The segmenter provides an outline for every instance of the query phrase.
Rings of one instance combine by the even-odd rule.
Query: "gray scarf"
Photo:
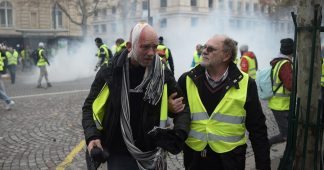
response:
[[[145,90],[144,100],[155,106],[160,99],[162,95],[164,82],[164,67],[161,62],[158,56],[155,56],[155,62],[151,65],[147,67],[144,75],[143,82],[134,89],[129,89],[129,70],[128,61],[127,59],[123,67],[122,81],[121,94],[121,105],[122,105],[120,121],[121,125],[121,129],[124,141],[128,150],[137,162],[138,167],[142,170],[151,169],[162,170],[166,170],[165,152],[162,148],[157,148],[151,151],[143,152],[135,146],[130,123],[130,113],[129,100],[128,95],[130,91],[137,92],[142,92],[147,83],[146,92]]]

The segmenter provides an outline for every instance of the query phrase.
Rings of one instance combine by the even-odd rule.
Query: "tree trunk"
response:
[[[316,126],[318,119],[318,114],[319,100],[321,92],[320,87],[321,68],[320,47],[320,30],[317,30],[315,36],[311,30],[302,29],[297,34],[297,43],[296,47],[297,51],[298,63],[297,98],[300,98],[300,103],[297,134],[296,145],[296,152],[294,160],[294,169],[320,169],[321,156],[323,152],[321,147],[315,148],[316,144],[320,142],[319,138],[315,138],[318,133]],[[321,0],[299,0],[297,4],[297,25],[300,27],[313,27],[313,22],[320,22],[321,8]],[[315,8],[319,8],[318,11],[316,21],[314,19]],[[311,56],[314,49],[314,60],[312,61]],[[312,44],[315,40],[315,48],[312,50]],[[315,155],[315,154],[317,154],[317,159]],[[313,66],[310,65],[313,63]]]

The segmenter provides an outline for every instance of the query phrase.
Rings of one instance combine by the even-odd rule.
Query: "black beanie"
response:
[[[98,37],[96,39],[95,37],[95,42],[99,44],[100,44],[102,43],[102,39]]]
[[[279,42],[281,43],[280,52],[285,55],[289,55],[293,53],[294,41],[290,38],[287,38],[283,39]]]

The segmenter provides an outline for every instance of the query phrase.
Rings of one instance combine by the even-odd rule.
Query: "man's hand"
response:
[[[97,140],[91,140],[88,145],[87,148],[89,153],[90,153],[94,146],[95,148],[95,146],[103,150],[100,139],[95,139]]]
[[[178,113],[182,111],[184,109],[185,105],[185,104],[182,103],[183,99],[183,97],[176,98],[177,94],[177,92],[175,92],[171,94],[168,99],[168,110],[173,113]]]

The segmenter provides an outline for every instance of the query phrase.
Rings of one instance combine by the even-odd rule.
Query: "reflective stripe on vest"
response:
[[[191,122],[189,135],[185,143],[191,148],[196,151],[202,151],[208,144],[211,148],[211,149],[217,153],[222,153],[230,151],[238,146],[242,145],[246,143],[245,131],[246,131],[245,125],[246,113],[244,107],[247,95],[247,91],[248,81],[249,76],[245,73],[241,73],[243,74],[243,79],[239,83],[239,89],[232,87],[228,90],[223,98],[217,106],[213,112],[209,118],[209,116],[199,96],[198,90],[191,78],[186,77],[186,84],[188,100],[189,105],[191,113]]]
[[[274,110],[278,110],[280,111],[285,110],[289,110],[290,100],[290,96],[291,92],[285,88],[283,87],[285,86],[281,85],[274,95],[274,96],[270,98],[268,105],[268,107]],[[282,60],[277,62],[273,70],[273,84],[272,88],[275,89],[281,84],[281,81],[279,77],[279,74],[281,67],[286,63],[290,61],[286,60]]]
[[[37,66],[45,66],[46,64],[46,59],[45,61],[43,54],[42,56],[44,49],[39,48],[41,49],[38,50],[38,54],[39,60],[38,58]]]
[[[324,87],[324,58],[322,58],[322,68],[321,81],[321,86]],[[324,100],[323,98],[322,100]]]
[[[8,65],[17,65],[18,59],[18,55],[17,51],[13,51],[13,53],[12,53],[8,51],[7,50],[6,54],[8,61]]]
[[[105,64],[108,64],[109,60],[110,55],[109,57],[108,46],[106,44],[102,44],[99,48],[97,54],[98,52],[98,56],[100,59],[100,50],[103,49],[105,53],[105,57],[104,61],[101,65],[101,66]]]
[[[250,58],[249,56],[243,55],[241,59],[241,61],[244,57],[248,62],[249,71],[248,69],[248,75],[254,79],[256,78],[256,64],[255,59]]]
[[[202,56],[201,55],[199,56],[197,51],[195,51],[194,54],[194,62],[196,67],[199,63],[200,65],[200,63],[202,60]]]
[[[106,102],[108,100],[110,92],[109,88],[107,84],[105,84],[98,95],[94,101],[92,105],[93,117],[93,119],[95,123],[98,130],[102,130],[103,128],[103,119],[105,114]],[[159,126],[161,127],[165,127],[168,115],[168,101],[167,88],[167,84],[165,84],[163,88],[163,92],[162,97],[160,115],[160,122]]]

